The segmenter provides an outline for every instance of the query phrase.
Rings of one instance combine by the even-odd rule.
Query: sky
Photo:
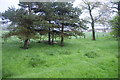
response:
[[[0,0],[0,12],[3,12],[8,9],[8,7],[14,6],[12,7],[18,8],[19,6],[18,7],[19,0]],[[94,2],[95,1],[99,1],[103,2],[104,1],[104,2],[107,1],[120,1],[120,0],[90,0],[90,1]],[[75,6],[76,6],[81,3],[82,0],[75,0],[74,5]],[[40,0],[36,0],[38,1]],[[61,1],[62,1],[63,0],[61,0]],[[64,1],[65,1],[66,0],[64,0]]]
[[[0,12],[3,12],[9,8],[7,7],[11,7],[11,6],[16,8],[20,7],[17,5],[19,4],[19,0],[0,0]],[[77,0],[77,3],[75,2],[74,5],[77,6],[77,4],[79,1],[80,0]]]
[[[3,12],[8,9],[8,7],[14,6],[12,7],[18,8],[18,6],[19,0],[0,0],[0,12]]]

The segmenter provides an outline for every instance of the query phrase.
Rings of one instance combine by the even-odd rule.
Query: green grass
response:
[[[65,42],[65,46],[63,47],[58,46],[60,45],[50,45],[43,43],[41,43],[31,42],[30,48],[26,50],[21,49],[20,46],[22,45],[17,38],[13,37],[9,39],[8,40],[7,42],[3,44],[2,48],[3,68],[3,77],[5,78],[9,77],[10,78],[117,78],[118,76],[118,42],[113,39],[105,37],[98,37],[96,41],[92,41],[90,35],[89,37],[85,39],[81,38],[77,39],[66,39]]]

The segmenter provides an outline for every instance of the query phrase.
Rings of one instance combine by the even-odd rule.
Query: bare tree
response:
[[[98,22],[100,23],[101,21],[101,24],[106,24],[102,22],[104,22],[110,17],[109,13],[109,9],[107,5],[105,3],[99,2],[92,2],[88,0],[82,0],[82,4],[81,2],[80,6],[82,9],[84,13],[85,10],[87,14],[88,13],[90,18],[88,18],[86,19],[90,21],[87,21],[91,24],[92,32],[92,40],[96,40],[95,33],[95,23],[99,23]]]

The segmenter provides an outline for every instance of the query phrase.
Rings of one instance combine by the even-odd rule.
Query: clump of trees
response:
[[[9,32],[8,33],[3,35],[4,38],[7,38],[12,36],[16,36],[20,38],[20,39],[24,41],[23,49],[28,49],[30,39],[34,39],[37,35],[41,36],[42,35],[48,35],[48,44],[53,44],[54,42],[55,37],[58,36],[61,38],[60,43],[61,46],[64,46],[64,37],[66,36],[77,35],[81,36],[83,33],[79,30],[82,29],[86,29],[86,27],[84,23],[79,19],[80,13],[81,15],[81,10],[78,8],[74,8],[72,3],[66,2],[65,3],[59,2],[60,3],[56,2],[43,3],[39,2],[20,2],[18,5],[22,7],[18,9],[13,8],[9,8],[8,10],[3,13],[2,14],[2,19],[5,20],[5,23],[10,22],[11,22],[10,26],[8,28]],[[65,30],[66,29],[68,30]]]

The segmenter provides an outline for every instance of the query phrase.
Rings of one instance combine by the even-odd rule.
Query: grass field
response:
[[[103,36],[98,37],[96,41],[92,41],[90,36],[86,36],[88,37],[84,39],[85,38],[74,39],[76,38],[70,39],[66,39],[65,42],[65,46],[63,47],[58,46],[60,45],[50,45],[43,43],[37,43],[33,41],[32,41],[29,49],[25,50],[21,49],[20,46],[22,45],[17,38],[13,37],[9,39],[8,40],[6,43],[2,44],[2,55],[3,63],[2,61],[3,69],[3,77],[5,78],[9,77],[10,78],[117,78],[118,76],[118,45],[117,41],[111,38],[107,37],[101,37]]]

